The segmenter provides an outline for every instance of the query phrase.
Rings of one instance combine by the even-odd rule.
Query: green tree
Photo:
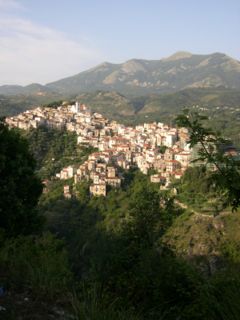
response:
[[[19,234],[28,234],[37,230],[41,223],[41,218],[35,209],[40,195],[42,191],[42,185],[40,180],[35,174],[35,162],[29,151],[27,142],[14,130],[10,130],[2,120],[0,122],[0,182],[0,228],[2,228],[7,236],[15,236]]]
[[[225,206],[231,205],[233,210],[236,210],[240,205],[240,161],[235,157],[225,154],[223,146],[230,143],[228,141],[210,129],[205,127],[203,122],[207,120],[207,117],[203,116],[196,112],[189,112],[189,110],[185,110],[183,114],[179,115],[176,120],[178,126],[187,128],[189,132],[189,142],[191,147],[198,145],[199,149],[198,153],[199,157],[194,161],[200,161],[211,166],[214,170],[212,172],[212,178],[216,185],[223,194],[225,201]]]

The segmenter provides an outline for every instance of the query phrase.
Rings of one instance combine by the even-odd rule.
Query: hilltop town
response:
[[[15,127],[26,130],[42,126],[75,132],[77,135],[77,143],[82,145],[95,147],[97,151],[89,155],[87,160],[83,164],[77,165],[71,165],[61,170],[56,177],[62,180],[73,178],[75,184],[83,180],[91,181],[90,189],[90,193],[95,196],[106,196],[108,186],[116,188],[120,187],[123,179],[121,169],[128,170],[132,167],[138,167],[141,172],[145,174],[151,173],[150,176],[151,182],[160,184],[160,188],[164,189],[168,187],[172,178],[180,179],[183,174],[189,165],[191,158],[191,151],[188,142],[188,131],[184,128],[174,128],[160,122],[146,123],[132,127],[121,124],[107,119],[101,114],[92,112],[83,104],[77,102],[71,105],[64,103],[56,108],[44,107],[38,107],[32,110],[26,111],[16,116],[6,118],[7,124],[11,127]],[[72,197],[68,184],[64,188],[64,195],[68,198]]]

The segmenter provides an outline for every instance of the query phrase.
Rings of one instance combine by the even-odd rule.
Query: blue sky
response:
[[[222,52],[240,60],[240,47],[239,43],[240,27],[240,1],[234,0],[131,0],[32,0],[0,0],[0,84],[28,84],[34,82],[45,83],[78,73],[104,61],[118,63],[132,58],[159,59],[170,55],[177,51],[186,51],[203,54],[215,52]]]

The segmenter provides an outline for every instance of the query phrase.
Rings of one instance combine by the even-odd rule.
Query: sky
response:
[[[0,85],[11,84],[25,85],[36,82],[43,84],[76,74],[106,61],[114,63],[120,63],[134,58],[145,59],[159,59],[169,56],[178,51],[186,51],[196,54],[207,54],[215,52],[222,52],[240,61],[240,0],[234,0],[75,0],[0,0]]]

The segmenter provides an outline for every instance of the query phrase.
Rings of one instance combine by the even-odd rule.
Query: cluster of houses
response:
[[[74,131],[80,136],[88,136],[88,132],[91,132],[90,137],[96,128],[97,132],[94,134],[98,134],[98,130],[106,126],[109,121],[101,115],[96,113],[92,114],[91,113],[84,104],[80,105],[77,101],[75,105],[66,105],[64,104],[56,108],[48,107],[38,107],[32,110],[28,110],[16,116],[6,118],[5,122],[6,121],[10,127],[17,127],[21,129],[27,130],[32,128],[36,128],[40,126],[46,126],[51,128],[64,129],[70,131]]]
[[[191,152],[188,142],[188,134],[187,129],[183,128],[178,129],[159,122],[147,123],[133,127],[127,126],[107,119],[98,113],[93,113],[84,105],[77,102],[72,105],[64,104],[56,108],[49,108],[39,107],[35,109],[27,111],[17,116],[7,118],[6,121],[10,127],[16,127],[24,129],[35,128],[42,125],[66,130],[76,132],[78,139],[78,144],[92,146],[99,151],[90,154],[86,161],[78,166],[69,166],[63,169],[56,176],[62,180],[73,178],[75,183],[83,180],[87,180],[91,182],[90,189],[90,193],[97,196],[100,195],[106,196],[108,187],[120,187],[122,181],[121,168],[127,170],[133,167],[137,167],[145,174],[152,172],[150,176],[151,182],[156,183],[160,183],[161,188],[167,188],[172,178],[180,178],[188,166],[191,160]],[[64,191],[65,197],[70,197],[70,189],[65,185]]]

